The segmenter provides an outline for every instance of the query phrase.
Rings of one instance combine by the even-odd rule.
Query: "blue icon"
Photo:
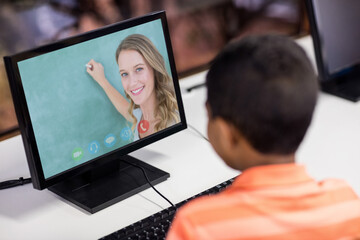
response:
[[[105,146],[108,147],[112,147],[116,142],[116,138],[114,134],[109,134],[105,137],[104,142]]]
[[[130,138],[132,134],[132,132],[130,128],[128,127],[124,127],[121,131],[120,136],[123,141],[128,141]]]
[[[88,151],[92,154],[97,154],[95,153],[99,152],[100,145],[97,141],[93,141],[89,144],[88,149]]]

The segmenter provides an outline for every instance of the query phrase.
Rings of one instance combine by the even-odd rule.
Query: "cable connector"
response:
[[[26,178],[20,177],[19,179],[15,180],[10,180],[2,182],[0,182],[0,190],[10,188],[17,186],[23,185],[26,184],[31,183],[31,178]]]

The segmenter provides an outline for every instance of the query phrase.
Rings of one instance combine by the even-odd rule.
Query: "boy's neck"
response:
[[[257,159],[256,161],[258,164],[256,165],[264,165],[277,164],[294,163],[295,161],[295,155],[293,154],[286,155],[274,154],[268,154],[270,155],[266,155],[266,157]]]
[[[294,154],[288,155],[282,155],[273,154],[269,155],[265,155],[267,156],[263,158],[254,157],[256,158],[251,158],[251,160],[249,160],[247,165],[240,167],[243,168],[238,170],[244,171],[246,169],[257,166],[270,165],[280,164],[295,163],[295,156]]]
[[[262,153],[253,148],[247,141],[242,141],[241,147],[238,149],[237,154],[236,154],[238,158],[236,162],[240,165],[236,166],[235,167],[235,168],[242,171],[248,168],[256,166],[267,165],[278,164],[295,163],[295,153],[287,154],[276,154],[272,153],[270,154],[266,153]]]

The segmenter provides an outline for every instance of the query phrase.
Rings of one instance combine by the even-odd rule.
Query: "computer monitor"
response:
[[[89,212],[93,213],[145,189],[150,186],[142,172],[143,168],[152,184],[160,183],[170,177],[168,173],[132,157],[127,154],[186,128],[186,122],[166,19],[166,13],[162,11],[118,23],[96,30],[11,56],[4,57],[8,77],[34,188],[39,189],[48,189]]]
[[[358,101],[360,97],[360,29],[357,25],[360,21],[360,15],[358,10],[360,9],[360,1],[356,0],[349,0],[345,1],[337,0],[307,0],[306,5],[310,23],[311,33],[313,40],[317,65],[318,72],[321,86],[324,91],[343,98],[353,101]]]

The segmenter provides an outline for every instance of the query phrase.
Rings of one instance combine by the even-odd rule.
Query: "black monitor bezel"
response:
[[[16,112],[25,150],[30,172],[34,188],[39,189],[45,189],[72,176],[80,174],[107,163],[111,161],[114,157],[125,155],[175,133],[187,128],[187,126],[175,64],[166,17],[165,11],[159,11],[135,18],[130,19],[75,36],[10,56],[5,56],[4,60]],[[29,112],[17,64],[20,61],[34,57],[76,44],[139,25],[159,19],[161,20],[169,61],[175,92],[178,104],[180,118],[180,122],[168,128],[108,153],[50,177],[45,179],[42,167]]]
[[[313,42],[316,61],[319,78],[320,81],[325,81],[329,79],[330,77],[328,70],[326,66],[327,66],[324,55],[324,51],[321,42],[322,42],[321,37],[318,26],[315,14],[315,8],[314,10],[313,0],[306,0],[305,2],[306,10],[307,8],[308,17],[310,25],[310,30]]]
[[[324,49],[322,35],[321,31],[319,28],[318,23],[316,18],[316,14],[314,6],[314,0],[306,0],[305,3],[306,8],[310,25],[310,32],[313,40],[314,50],[317,67],[319,79],[320,83],[327,83],[331,81],[336,80],[340,78],[345,75],[349,75],[350,72],[360,71],[360,64],[355,64],[351,66],[344,67],[344,68],[333,73],[329,73],[328,63],[326,60],[326,53]]]

